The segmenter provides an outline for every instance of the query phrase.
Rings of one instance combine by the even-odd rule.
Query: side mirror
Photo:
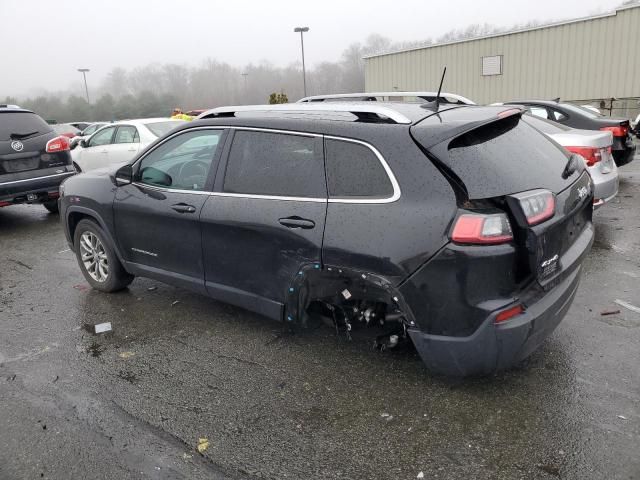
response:
[[[88,147],[88,140],[84,139],[81,139],[79,143],[81,147],[86,148]]]
[[[116,186],[122,186],[130,184],[133,182],[133,167],[130,165],[125,165],[118,169],[115,174],[113,178]]]

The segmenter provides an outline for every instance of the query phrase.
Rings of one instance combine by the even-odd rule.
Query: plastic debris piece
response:
[[[180,301],[178,300],[174,301],[173,301],[171,305],[172,306],[174,306],[180,303]]]
[[[84,291],[88,290],[89,287],[87,285],[77,284],[79,285],[74,285],[73,288],[78,290],[80,291]]]
[[[94,330],[96,334],[104,333],[107,332],[112,331],[112,327],[111,322],[106,322],[104,323],[98,324],[94,326]]]
[[[600,315],[603,316],[618,314],[620,313],[620,312],[619,308],[618,310],[606,310],[601,312]]]
[[[624,420],[628,420],[626,419],[628,418],[622,415],[618,415],[617,417]]]
[[[619,299],[615,299],[615,303],[629,310],[640,314],[640,307],[635,306],[629,303]]]
[[[153,291],[157,289],[157,286],[151,286],[153,287],[148,287],[147,290],[149,291]]]
[[[193,458],[193,455],[187,453],[183,453],[182,458],[184,459],[182,460],[187,460]]]
[[[346,289],[341,292],[343,297],[347,300],[351,298],[352,296],[348,289]]]
[[[123,359],[127,359],[132,357],[135,356],[135,353],[130,351],[124,351],[126,352],[121,352],[119,355],[119,357]]]
[[[209,445],[209,440],[206,438],[199,438],[198,441],[197,447],[197,451],[202,454],[203,453],[208,449]]]
[[[420,471],[417,476],[416,478],[421,479],[425,478],[424,477],[424,473],[421,471]]]

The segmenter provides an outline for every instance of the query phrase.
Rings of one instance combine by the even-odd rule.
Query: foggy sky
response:
[[[8,95],[17,96],[36,93],[39,87],[49,90],[80,88],[79,67],[90,68],[89,85],[97,86],[112,67],[133,68],[155,62],[197,65],[208,57],[239,66],[266,61],[281,66],[300,60],[300,37],[292,32],[295,26],[309,26],[311,31],[305,35],[305,54],[308,67],[323,61],[335,61],[350,43],[364,40],[370,33],[377,33],[396,41],[414,41],[439,36],[453,29],[461,29],[473,23],[488,23],[498,26],[508,26],[533,20],[550,20],[579,17],[612,10],[623,0],[499,0],[459,0],[439,1],[417,0],[271,0],[256,1],[240,0],[114,0],[92,1],[66,0],[0,0],[0,100]]]

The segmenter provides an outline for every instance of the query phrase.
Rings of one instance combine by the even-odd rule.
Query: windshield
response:
[[[164,122],[143,123],[157,138],[163,136],[178,126],[185,122],[181,120],[168,120]]]
[[[68,133],[72,133],[77,134],[81,131],[72,125],[68,124],[56,124],[52,126],[54,131],[57,133],[61,134]]]
[[[6,112],[0,114],[0,141],[6,141],[14,139],[22,139],[51,132],[51,128],[42,118],[35,114],[30,112]]]

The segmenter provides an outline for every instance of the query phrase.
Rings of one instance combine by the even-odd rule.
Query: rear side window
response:
[[[34,113],[26,112],[6,112],[0,114],[0,141],[17,140],[23,139],[51,132],[52,128],[40,117]]]
[[[390,198],[393,194],[393,187],[389,177],[382,164],[374,152],[366,146],[358,143],[346,141],[327,139],[325,143],[325,152],[327,179],[330,198],[372,198]]]
[[[114,143],[116,144],[129,143],[139,143],[139,136],[137,130],[134,126],[120,126],[117,130]]]
[[[237,131],[234,137],[226,169],[223,191],[231,193],[268,195],[275,196],[326,198],[326,192],[321,152],[321,140],[315,137],[256,131]]]

